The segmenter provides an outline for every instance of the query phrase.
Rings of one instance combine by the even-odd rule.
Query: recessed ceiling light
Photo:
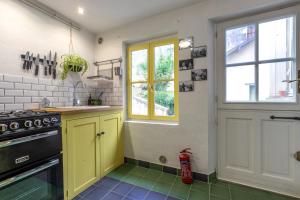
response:
[[[80,7],[78,7],[78,13],[81,15],[83,15],[85,11],[84,8]]]

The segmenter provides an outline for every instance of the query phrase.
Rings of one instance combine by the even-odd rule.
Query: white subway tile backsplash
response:
[[[0,97],[0,103],[14,103],[14,97]]]
[[[67,87],[59,87],[59,91],[64,92],[70,91],[69,90],[69,88]]]
[[[28,90],[24,90],[24,96],[27,96],[31,97],[35,96],[39,96],[39,92],[37,91]]]
[[[10,75],[5,74],[4,77],[4,81],[11,82],[19,82],[19,83],[23,82],[23,80],[22,76]]]
[[[0,88],[5,89],[13,89],[14,87],[14,83],[6,82],[0,82]]]
[[[38,84],[38,78],[37,78],[23,77],[23,83],[29,83]]]
[[[16,90],[6,89],[5,92],[5,96],[23,96],[23,90]]]
[[[6,111],[19,110],[23,110],[24,109],[23,104],[5,104],[5,109]]]
[[[46,91],[39,91],[39,96],[44,97],[51,97],[52,96],[52,92]]]
[[[41,103],[41,102],[43,98],[44,97],[32,97],[32,103]]]
[[[39,78],[38,81],[39,79],[39,84],[50,85],[52,85],[52,80],[51,79],[47,79]]]
[[[30,90],[31,88],[31,84],[19,83],[15,83],[15,89],[19,89]]]
[[[62,97],[63,96],[63,92],[53,92],[53,96],[56,97]]]
[[[32,84],[32,90],[36,90],[40,91],[41,90],[45,90],[46,89],[45,85],[40,85]]]
[[[40,104],[38,103],[24,103],[24,110],[28,110],[39,109],[40,108]]]
[[[42,78],[36,78],[26,77],[11,75],[4,75],[0,74],[0,110],[34,109],[39,108],[41,102],[44,97],[47,97],[50,101],[52,106],[71,106],[73,101],[73,91],[74,93],[73,83],[69,81],[63,81],[58,79],[54,80]],[[104,92],[102,98],[104,104],[109,105],[109,104],[122,105],[123,101],[122,87],[119,87],[114,84],[110,84],[100,85],[96,88],[92,87],[83,87],[80,83],[76,90],[75,94],[77,98],[79,98],[82,104],[87,104],[88,98],[91,94],[93,98],[98,98],[99,92],[102,91]]]
[[[31,97],[15,97],[15,103],[31,103]]]
[[[58,91],[58,86],[46,86],[46,90],[49,91]]]

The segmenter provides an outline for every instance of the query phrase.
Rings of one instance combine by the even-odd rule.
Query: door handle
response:
[[[300,162],[300,151],[299,151],[295,153],[294,156],[295,159]]]
[[[105,134],[105,132],[101,131],[103,132],[97,133],[97,137],[101,137],[100,136]]]

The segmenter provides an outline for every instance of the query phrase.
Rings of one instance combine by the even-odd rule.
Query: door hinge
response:
[[[69,193],[67,189],[66,192],[66,196],[68,200],[68,193]]]

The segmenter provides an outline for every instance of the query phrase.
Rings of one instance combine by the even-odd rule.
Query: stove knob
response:
[[[24,126],[27,128],[31,128],[33,125],[32,121],[28,120],[24,122]]]
[[[4,132],[7,131],[8,127],[6,124],[0,124],[0,132]]]
[[[38,120],[34,120],[34,125],[37,127],[41,127],[42,125],[42,124],[41,120],[37,119]]]
[[[9,127],[11,130],[15,130],[19,128],[19,123],[15,122],[11,122],[13,123],[10,123]]]
[[[43,124],[47,125],[50,124],[50,120],[48,118],[44,118],[43,120]]]
[[[54,117],[52,118],[51,119],[51,123],[53,123],[54,124],[58,122],[58,119]]]

